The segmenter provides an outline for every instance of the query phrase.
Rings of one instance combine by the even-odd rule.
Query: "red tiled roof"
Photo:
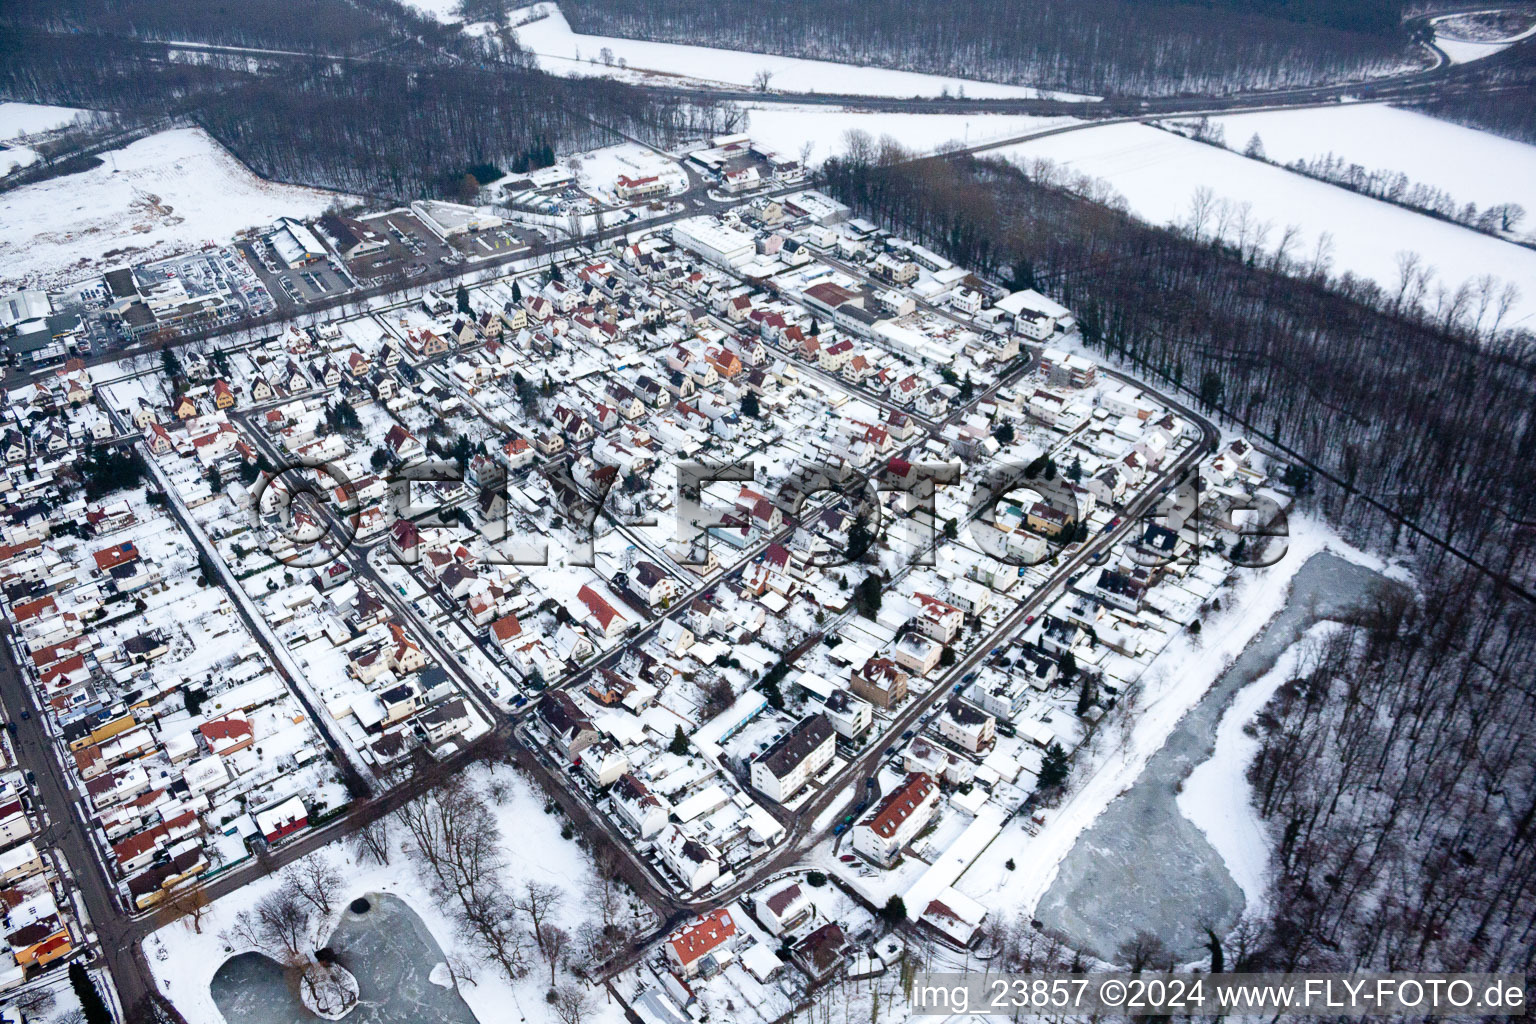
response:
[[[682,928],[668,940],[680,963],[689,964],[719,947],[736,934],[736,927],[728,910],[718,909],[702,916],[698,921]]]
[[[588,609],[601,628],[606,631],[615,618],[620,619],[624,618],[611,604],[589,586],[583,585],[578,593],[578,597]]]
[[[933,780],[924,772],[914,772],[908,776],[902,787],[889,795],[861,825],[870,828],[879,836],[886,839],[895,834],[900,825],[910,816],[934,788]]]

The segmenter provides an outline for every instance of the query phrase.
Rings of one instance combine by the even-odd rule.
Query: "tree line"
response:
[[[841,61],[1105,95],[1168,95],[1293,86],[1380,74],[1399,69],[1409,58],[1406,35],[1399,27],[1402,4],[1396,0],[1341,4],[1317,0],[1210,0],[1204,3],[1113,0],[924,0],[898,5],[861,3],[857,0],[780,0],[772,3],[732,0],[703,5],[686,0],[651,0],[643,5],[613,0],[579,0],[561,5],[577,31]]]

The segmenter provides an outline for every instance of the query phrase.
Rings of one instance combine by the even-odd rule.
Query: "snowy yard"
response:
[[[655,176],[663,178],[675,193],[686,190],[687,177],[675,161],[637,143],[628,142],[582,153],[564,159],[563,163],[572,168],[580,184],[603,202],[612,205],[622,205],[629,201],[618,196],[615,190],[617,177],[622,176],[637,179]]]
[[[247,228],[265,226],[280,216],[313,217],[344,196],[313,189],[274,184],[258,178],[200,129],[178,129],[159,133],[103,155],[103,164],[90,170],[24,187],[0,196],[0,221],[8,228],[0,242],[0,285],[57,285],[83,275],[89,268],[144,262],[222,242]]]
[[[1535,252],[1478,232],[1320,182],[1222,149],[1141,124],[1114,124],[1007,147],[999,151],[1017,163],[1043,158],[1105,182],[1124,197],[1132,213],[1153,224],[1187,223],[1196,190],[1204,186],[1229,204],[1228,240],[1235,240],[1238,221],[1245,212],[1250,232],[1267,223],[1269,249],[1289,224],[1301,229],[1293,256],[1308,264],[1323,238],[1332,249],[1332,274],[1349,272],[1372,279],[1392,293],[1398,288],[1400,253],[1414,252],[1437,271],[1435,282],[1453,290],[1484,275],[1521,285],[1524,293],[1505,318],[1504,328],[1536,325],[1536,257]]]
[[[769,89],[844,95],[913,96],[963,95],[975,98],[1029,98],[1045,95],[1074,99],[1069,94],[1045,93],[1031,88],[902,71],[706,47],[577,34],[555,3],[542,3],[511,14],[521,46],[535,55],[543,71],[571,77],[611,77],[634,81],[661,76],[692,79],[720,87],[751,88],[760,72],[770,73]]]
[[[1259,134],[1268,160],[1284,164],[1334,154],[1369,171],[1388,169],[1404,173],[1410,181],[1442,188],[1462,203],[1473,202],[1482,207],[1513,201],[1536,216],[1536,147],[1447,122],[1424,114],[1374,103],[1305,110],[1279,110],[1212,118],[1212,123],[1224,127],[1227,145],[1240,152],[1254,134]],[[1524,231],[1536,231],[1536,224],[1522,224]]]

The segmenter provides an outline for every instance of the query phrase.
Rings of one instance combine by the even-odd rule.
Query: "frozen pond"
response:
[[[1374,571],[1326,552],[1312,556],[1295,575],[1288,601],[1198,703],[1181,720],[1132,787],[1117,798],[1079,838],[1038,907],[1035,918],[1076,947],[1110,960],[1120,945],[1143,929],[1157,936],[1178,955],[1193,958],[1203,952],[1207,924],[1223,936],[1242,914],[1245,896],[1202,831],[1181,814],[1176,803],[1179,784],[1211,754],[1218,724],[1235,694],[1268,672],[1286,650],[1317,622],[1339,618],[1365,605],[1378,586],[1396,586]]]
[[[402,900],[388,894],[367,894],[369,909],[361,913],[346,910],[329,943],[339,961],[358,979],[360,1003],[343,1019],[354,1024],[479,1024],[455,988],[432,983],[433,968],[445,960],[442,951],[418,916]],[[321,1019],[303,1006],[278,964],[261,953],[247,952],[230,958],[215,974],[211,987],[213,998],[228,1024],[310,1024]]]

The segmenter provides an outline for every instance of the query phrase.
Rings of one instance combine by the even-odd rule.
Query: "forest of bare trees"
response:
[[[1527,61],[1497,68],[1490,73],[1488,89],[1447,91],[1415,105],[1418,109],[1453,122],[1528,143],[1536,143],[1536,62]]]
[[[557,149],[577,149],[614,143],[621,133],[665,142],[680,134],[708,133],[724,115],[715,105],[682,102],[609,81],[559,79],[512,63],[485,69],[468,63],[440,63],[413,70],[393,63],[345,62],[296,57],[271,58],[254,74],[243,57],[197,63],[166,61],[166,46],[134,40],[0,29],[0,96],[21,101],[64,104],[151,117],[172,117],[201,125],[265,177],[389,198],[455,197],[468,167],[523,167]]]
[[[1248,772],[1259,808],[1277,842],[1276,918],[1265,941],[1270,964],[1282,970],[1349,970],[1371,966],[1402,970],[1530,971],[1536,935],[1536,761],[1529,732],[1536,719],[1536,608],[1466,569],[1432,560],[1422,568],[1423,600],[1390,594],[1350,629],[1334,635],[1300,677],[1284,685],[1259,718],[1262,749]]]
[[[1167,95],[1278,87],[1368,76],[1400,68],[1413,60],[1397,22],[1402,4],[1390,1],[1342,4],[1225,0],[1201,5],[1117,0],[927,0],[899,5],[861,3],[857,0],[780,0],[768,3],[731,0],[702,4],[686,0],[650,0],[641,4],[612,0],[576,0],[561,6],[577,31],[681,43],[713,45],[1031,85],[1098,95]]]
[[[1212,940],[1213,958],[1255,969],[1529,969],[1536,918],[1536,755],[1529,732],[1536,719],[1536,606],[1530,592],[1536,517],[1536,484],[1527,469],[1536,450],[1536,361],[1530,336],[1502,329],[1500,283],[1436,284],[1417,257],[1403,256],[1401,287],[1391,290],[1330,272],[1327,251],[1300,252],[1287,232],[1239,222],[1243,213],[1200,196],[1180,229],[1153,228],[1075,196],[1056,168],[940,159],[903,163],[896,147],[853,139],[849,158],[828,165],[828,187],[859,211],[1021,286],[1038,286],[1078,308],[1087,342],[1295,455],[1289,480],[1302,490],[1302,505],[1322,510],[1363,546],[1408,557],[1418,594],[1387,595],[1322,649],[1298,679],[1282,687],[1259,721],[1262,749],[1249,774],[1276,849],[1275,917]],[[1144,936],[1119,958],[1155,964],[1161,955],[1156,936]],[[1016,930],[993,938],[1017,952],[1037,941]]]
[[[361,53],[421,35],[433,40],[442,35],[435,22],[388,0],[347,3],[336,0],[250,0],[237,4],[213,4],[191,0],[164,2],[147,0],[8,0],[0,14],[0,25],[28,26],[61,34],[204,42],[224,45],[335,54]]]

